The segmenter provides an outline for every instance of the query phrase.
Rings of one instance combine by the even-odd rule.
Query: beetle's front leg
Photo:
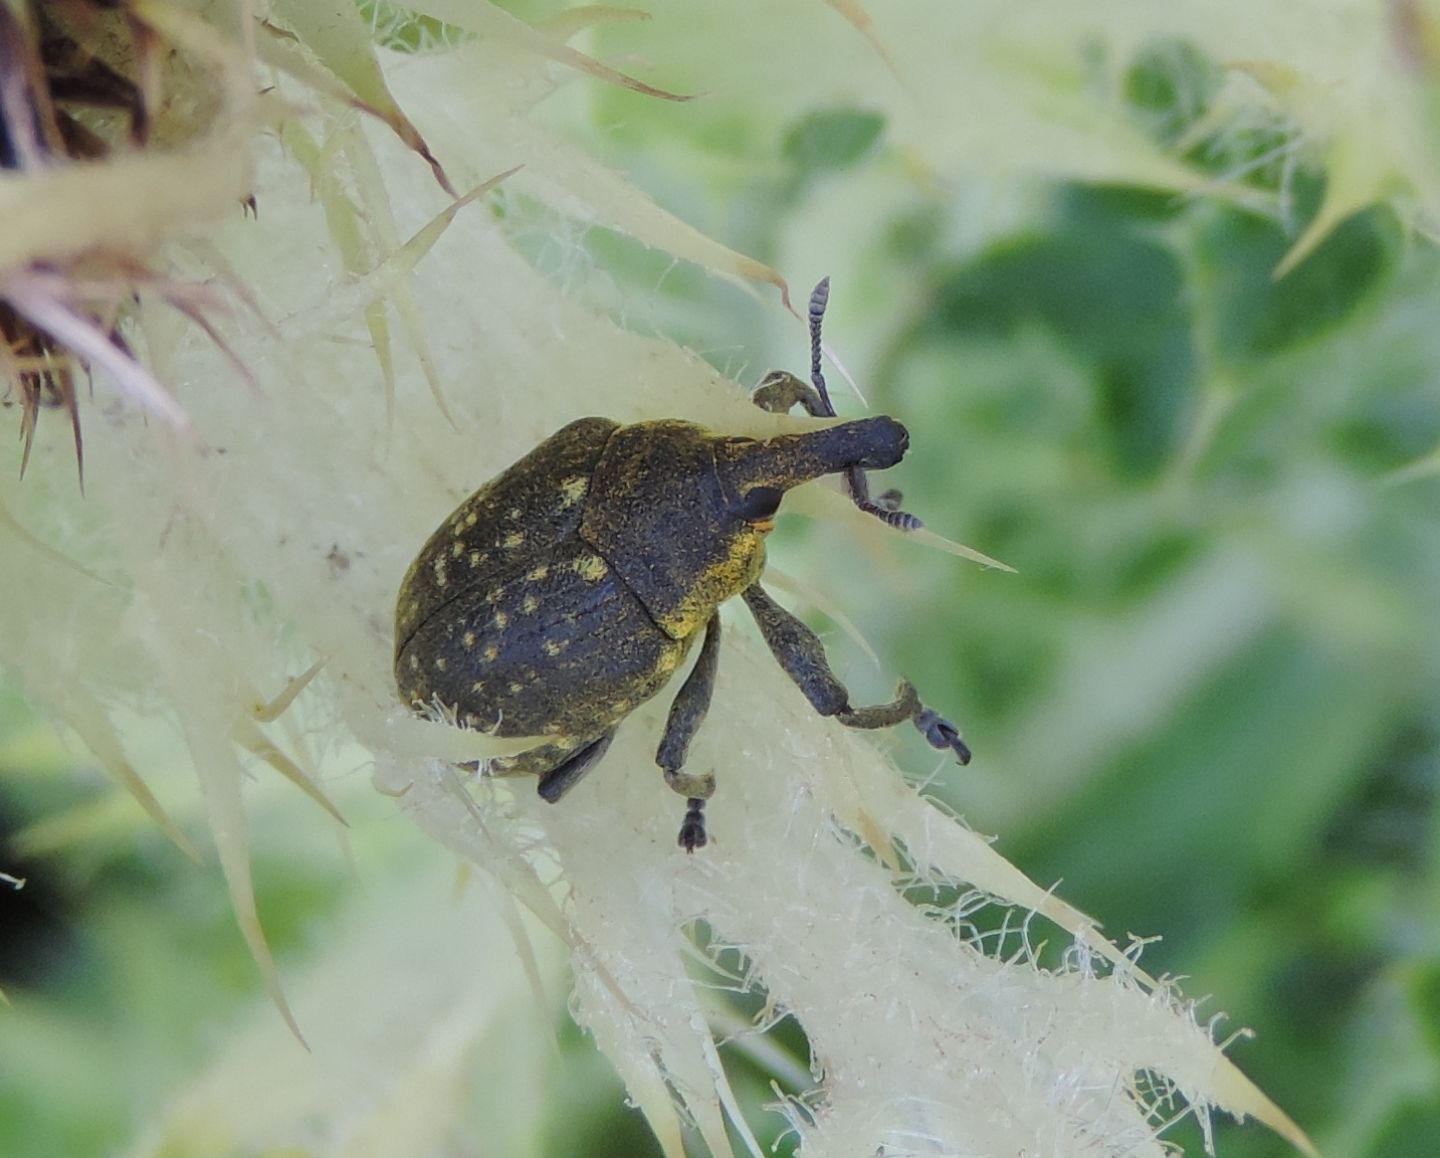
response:
[[[922,703],[910,682],[902,681],[894,702],[856,709],[850,705],[848,691],[831,669],[820,639],[802,622],[780,606],[756,582],[742,593],[773,655],[821,716],[832,716],[847,727],[878,730],[910,719],[934,748],[953,750],[961,764],[968,763],[972,755],[955,726]]]
[[[704,816],[704,803],[714,792],[715,782],[713,774],[692,775],[681,772],[691,742],[707,713],[713,693],[718,663],[720,628],[718,612],[712,612],[705,628],[705,638],[695,664],[672,703],[656,758],[666,782],[674,791],[687,798],[687,811],[677,842],[690,853],[707,843]]]
[[[776,370],[768,372],[751,394],[751,400],[754,405],[769,412],[783,414],[787,413],[798,403],[813,417],[835,417],[815,388],[787,371]]]
[[[555,803],[578,782],[604,755],[614,737],[614,730],[594,739],[577,744],[560,742],[542,745],[513,756],[497,758],[489,763],[488,772],[494,776],[539,775],[538,794],[548,802]]]

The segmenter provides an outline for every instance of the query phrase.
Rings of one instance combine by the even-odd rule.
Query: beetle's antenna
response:
[[[919,530],[924,525],[919,518],[899,508],[899,493],[891,491],[872,500],[864,470],[852,466],[845,471],[852,499],[860,510],[901,531]],[[816,286],[809,301],[809,318],[811,342],[811,380],[829,417],[837,416],[830,398],[822,371],[821,327],[829,296],[830,280],[827,275]]]
[[[858,467],[851,466],[845,472],[851,493],[852,500],[859,509],[898,530],[908,532],[919,530],[924,526],[922,519],[899,508],[900,496],[898,491],[890,490],[875,498],[871,499],[866,473]]]
[[[808,311],[811,343],[811,381],[820,397],[829,417],[837,416],[829,395],[822,368],[822,351],[821,336],[823,317],[828,303],[830,280],[828,274],[815,287],[810,298]]]

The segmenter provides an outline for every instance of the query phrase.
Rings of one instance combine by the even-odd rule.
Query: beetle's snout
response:
[[[861,421],[868,427],[866,432],[868,448],[863,458],[853,464],[868,470],[883,470],[898,464],[903,458],[909,447],[908,430],[899,422],[887,416],[878,416]]]
[[[908,431],[898,422],[884,415],[846,422],[806,433],[782,435],[768,440],[727,439],[716,460],[730,493],[742,494],[759,485],[783,491],[824,475],[840,473],[850,469],[881,470],[899,463],[908,448]]]

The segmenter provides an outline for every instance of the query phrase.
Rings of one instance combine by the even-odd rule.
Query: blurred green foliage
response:
[[[1431,1154],[1440,1130],[1440,881],[1436,798],[1440,767],[1440,477],[1416,466],[1440,444],[1440,263],[1430,245],[1410,244],[1388,210],[1353,216],[1286,278],[1273,276],[1296,227],[1223,205],[1114,188],[1056,188],[1049,212],[976,254],[915,247],[916,221],[897,231],[895,252],[926,290],[910,321],[890,338],[871,400],[924,430],[907,465],[915,507],[945,510],[944,527],[1018,567],[1020,576],[965,581],[927,561],[907,578],[909,615],[891,615],[894,651],[935,702],[962,704],[974,747],[1013,780],[992,797],[1002,851],[1118,933],[1163,934],[1144,956],[1150,970],[1187,973],[1186,989],[1260,1032],[1234,1056],[1333,1155]],[[1203,113],[1207,71],[1193,53],[1169,47],[1169,73],[1151,58],[1133,75],[1130,96],[1159,137],[1174,141]],[[1288,1148],[1262,1131],[1223,1126],[1219,1149],[1227,1155],[1284,1154]],[[1028,752],[1064,753],[1065,737],[1033,738],[1050,727],[1069,728],[1073,763],[1063,774],[1026,764]],[[941,790],[982,831],[990,826],[959,777]],[[1302,215],[1317,205],[1316,176],[1300,174],[1294,194]],[[1182,1128],[1174,1139],[1198,1147],[1198,1133]]]
[[[1440,588],[1440,483],[1393,478],[1440,439],[1434,331],[1420,319],[1440,306],[1440,266],[1429,249],[1406,252],[1387,213],[1355,217],[1283,282],[1269,276],[1288,243],[1279,226],[1217,205],[1184,205],[1111,189],[1060,189],[1051,218],[969,260],[934,262],[920,319],[896,336],[876,385],[876,404],[945,434],[916,442],[909,485],[915,494],[948,497],[947,523],[1022,572],[950,598],[954,578],[927,564],[908,601],[925,615],[895,618],[897,652],[936,701],[964,704],[976,749],[999,756],[1024,799],[1026,735],[1053,725],[1074,728],[1075,765],[1048,791],[1002,811],[1001,848],[1022,867],[1118,932],[1163,934],[1145,957],[1149,969],[1189,973],[1187,993],[1207,994],[1261,1036],[1236,1052],[1249,1073],[1319,1136],[1347,1134],[1360,1069],[1416,1064],[1365,1033],[1370,1001],[1408,972],[1436,976],[1437,657],[1435,594]],[[1427,1085],[1373,1111],[1372,1131],[1328,1153],[1394,1154],[1393,1124],[1437,1098],[1435,1052]],[[1284,1153],[1264,1132],[1224,1130],[1224,1154]],[[1415,1035],[1434,1044],[1436,1010],[1414,1001]],[[983,829],[963,784],[950,779],[949,799]],[[1074,717],[1065,701],[1095,702],[1099,718]],[[1237,586],[1212,602],[1203,588]]]

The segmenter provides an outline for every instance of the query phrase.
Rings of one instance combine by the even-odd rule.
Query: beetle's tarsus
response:
[[[690,853],[708,844],[704,813],[705,799],[691,797],[687,801],[687,810],[681,826],[677,840],[678,845]]]
[[[893,726],[915,717],[923,708],[915,690],[909,682],[902,680],[897,691],[897,698],[890,703],[859,708],[847,707],[836,715],[836,719],[845,726],[862,730],[874,730]]]
[[[688,798],[707,799],[714,795],[716,782],[713,771],[698,775],[687,774],[678,770],[664,769],[664,778],[667,785],[678,794]]]
[[[965,765],[970,762],[972,754],[968,746],[961,737],[957,727],[932,709],[922,707],[914,716],[914,723],[932,747],[943,750],[948,748],[954,751],[960,764]]]
[[[778,370],[769,372],[753,390],[751,396],[752,403],[761,409],[774,413],[786,413],[798,404],[813,417],[833,417],[834,415],[826,410],[823,400],[813,387],[787,371]]]

